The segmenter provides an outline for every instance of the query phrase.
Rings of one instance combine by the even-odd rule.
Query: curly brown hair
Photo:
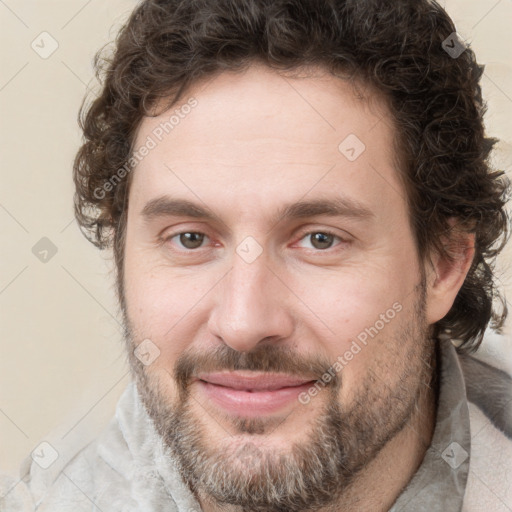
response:
[[[504,172],[491,169],[488,157],[497,139],[485,137],[483,119],[486,108],[479,83],[484,67],[476,63],[474,52],[468,47],[457,57],[448,53],[445,40],[454,46],[455,25],[444,10],[432,0],[146,0],[139,4],[117,36],[111,56],[104,48],[96,54],[95,68],[103,88],[89,106],[84,99],[78,120],[86,138],[74,162],[75,214],[82,231],[100,249],[113,245],[121,300],[123,295],[122,280],[127,201],[131,174],[126,171],[137,129],[144,116],[155,115],[154,108],[165,98],[167,108],[176,103],[191,84],[224,71],[242,70],[257,60],[281,72],[319,65],[333,74],[372,85],[385,96],[396,128],[395,146],[400,172],[407,192],[411,221],[421,259],[436,251],[450,257],[445,240],[450,230],[449,220],[455,217],[464,230],[475,234],[475,256],[464,283],[449,313],[433,327],[433,336],[448,335],[460,343],[459,350],[469,352],[477,349],[489,322],[498,331],[507,315],[506,301],[497,289],[493,263],[508,239],[508,219],[505,208],[510,188]]]

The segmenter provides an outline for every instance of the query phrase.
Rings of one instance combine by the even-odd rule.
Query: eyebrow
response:
[[[285,205],[279,209],[270,220],[272,225],[285,220],[290,220],[317,216],[346,217],[358,220],[366,220],[376,217],[374,213],[359,201],[342,197],[325,199],[303,200]],[[169,217],[188,217],[216,222],[224,224],[222,220],[209,209],[188,200],[161,196],[147,202],[140,213],[146,222],[150,222],[158,218]]]

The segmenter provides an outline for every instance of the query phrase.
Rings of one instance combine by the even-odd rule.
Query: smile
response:
[[[199,374],[197,382],[201,393],[212,403],[229,413],[246,417],[256,417],[278,412],[298,399],[299,394],[308,389],[315,379],[307,379],[278,374],[259,374],[251,375],[234,372],[225,373]]]

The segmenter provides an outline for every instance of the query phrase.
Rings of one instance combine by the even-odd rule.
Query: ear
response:
[[[427,268],[427,307],[426,312],[428,324],[431,325],[442,319],[450,310],[471,266],[475,251],[475,235],[459,228],[455,219],[449,219],[451,228],[448,235],[442,237],[442,241],[446,251],[450,257],[436,253],[431,256],[431,261]]]

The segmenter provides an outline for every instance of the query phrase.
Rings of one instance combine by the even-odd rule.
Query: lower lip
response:
[[[198,383],[201,389],[208,398],[216,405],[230,413],[248,417],[257,417],[263,415],[271,414],[279,411],[287,405],[297,400],[299,395],[309,389],[313,382],[308,382],[299,386],[287,387],[271,391],[250,391],[238,390],[231,388],[214,384],[199,380]]]

